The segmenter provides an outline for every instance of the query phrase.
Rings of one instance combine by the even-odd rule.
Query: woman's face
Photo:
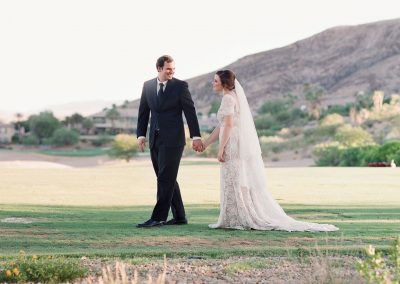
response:
[[[213,83],[213,87],[214,91],[218,92],[216,93],[221,93],[223,89],[223,87],[220,79],[218,75],[216,74],[215,73]]]

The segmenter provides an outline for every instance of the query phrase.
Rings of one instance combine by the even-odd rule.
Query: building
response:
[[[16,132],[13,124],[5,124],[0,122],[0,144],[5,144],[10,143],[12,142],[12,138],[13,136]]]
[[[125,107],[127,108],[117,107],[118,116],[114,119],[109,118],[107,115],[109,109],[106,109],[89,117],[93,120],[95,130],[95,134],[110,134],[127,133],[131,133],[131,134],[136,132],[137,118],[137,114],[138,110],[133,108]]]

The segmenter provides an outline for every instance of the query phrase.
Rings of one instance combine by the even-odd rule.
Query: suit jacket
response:
[[[183,111],[189,128],[191,139],[195,136],[200,136],[199,126],[193,101],[186,82],[174,78],[168,81],[161,99],[157,97],[157,77],[144,83],[139,107],[137,129],[137,137],[146,136],[149,118],[151,113],[150,132],[149,138],[150,144],[150,148],[153,146],[155,130],[157,123],[160,131],[159,135],[166,147],[176,147],[185,145],[185,137],[183,120],[182,115]]]

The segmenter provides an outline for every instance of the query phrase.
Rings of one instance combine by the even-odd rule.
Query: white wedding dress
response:
[[[288,216],[267,190],[264,164],[262,159],[260,146],[254,123],[244,91],[239,82],[235,80],[235,89],[230,93],[223,95],[222,101],[217,116],[220,126],[220,142],[224,131],[224,118],[228,115],[233,115],[234,124],[224,151],[225,162],[221,163],[220,182],[220,214],[217,223],[209,225],[210,228],[248,229],[263,230],[306,231],[335,231],[339,228],[329,224],[321,224],[298,221]]]

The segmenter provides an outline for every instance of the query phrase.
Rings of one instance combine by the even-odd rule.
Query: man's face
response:
[[[160,81],[164,81],[172,79],[175,72],[175,62],[173,61],[169,63],[167,62],[165,62],[163,68],[158,68],[158,77]]]

